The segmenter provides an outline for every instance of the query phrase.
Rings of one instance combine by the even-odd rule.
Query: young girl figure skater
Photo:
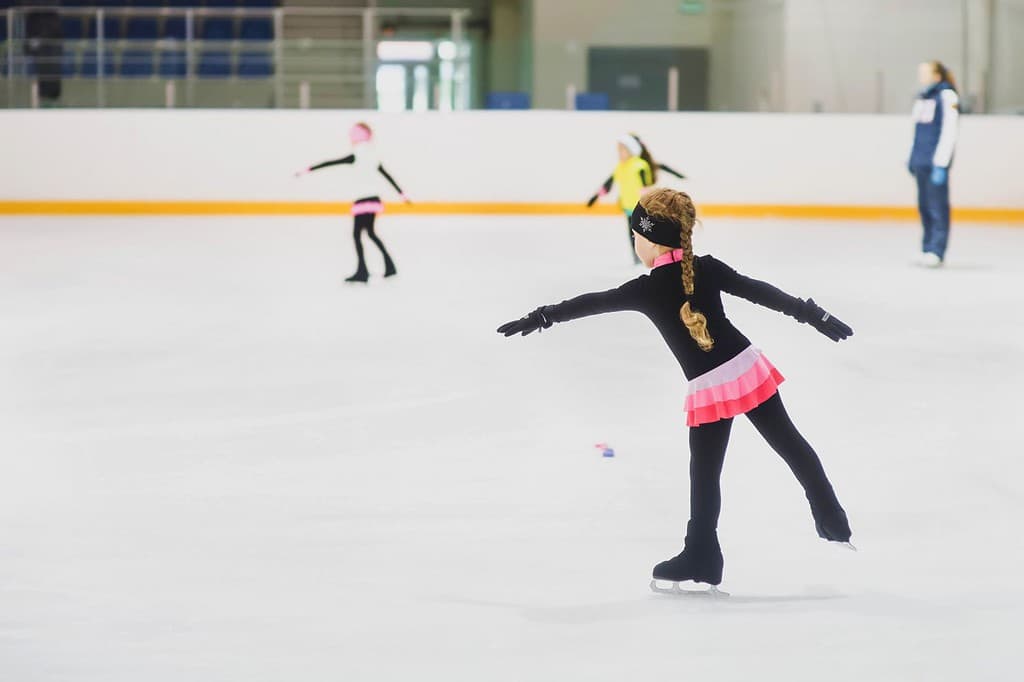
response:
[[[640,200],[630,219],[638,255],[651,272],[605,292],[584,294],[555,305],[541,306],[524,317],[497,328],[505,337],[545,329],[559,322],[615,311],[638,311],[653,321],[689,381],[686,403],[690,453],[690,515],[682,553],[654,567],[651,587],[657,591],[680,591],[679,582],[694,581],[716,586],[721,582],[724,562],[716,531],[721,507],[720,479],[733,419],[744,414],[770,445],[782,457],[804,489],[819,537],[835,542],[849,543],[852,530],[818,457],[790,420],[777,389],[784,379],[775,367],[726,317],[721,296],[723,292],[744,298],[807,323],[835,342],[853,335],[852,329],[809,299],[801,301],[769,284],[743,276],[711,255],[695,256],[690,244],[696,209],[687,193],[658,188]],[[668,589],[658,586],[658,580],[673,583]]]
[[[630,249],[635,265],[640,263],[633,247],[633,233],[628,224],[634,208],[647,189],[656,183],[658,169],[685,180],[684,175],[666,165],[655,162],[649,150],[639,137],[633,134],[628,134],[618,138],[617,145],[620,160],[610,177],[604,182],[599,191],[588,200],[587,207],[593,206],[598,199],[609,193],[615,184],[619,189],[618,203],[627,220],[627,231],[630,241]]]
[[[353,176],[349,184],[356,198],[350,211],[354,217],[353,235],[358,261],[357,271],[344,281],[366,283],[369,277],[362,242],[362,233],[366,232],[370,240],[377,246],[384,258],[384,278],[393,276],[398,273],[395,264],[375,230],[375,217],[383,211],[383,204],[377,192],[380,176],[387,180],[405,202],[410,203],[396,182],[381,164],[372,141],[374,135],[369,125],[361,122],[354,125],[348,133],[354,152],[346,157],[321,163],[297,172],[297,176],[335,165],[347,164],[353,166]]]

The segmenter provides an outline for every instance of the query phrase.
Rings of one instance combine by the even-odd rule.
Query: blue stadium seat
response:
[[[239,61],[237,71],[237,75],[241,78],[268,78],[272,76],[274,71],[273,63],[271,55],[266,52],[244,52],[239,55]]]
[[[159,76],[166,79],[178,79],[185,78],[187,71],[187,67],[186,52],[177,50],[161,52],[158,70]]]
[[[279,2],[276,0],[240,0],[239,4],[243,7],[250,8],[273,8],[279,6]]]
[[[200,57],[197,73],[202,78],[227,78],[231,76],[232,71],[231,54],[223,51],[204,51]]]
[[[186,36],[186,21],[184,17],[168,17],[163,24],[162,37],[168,39],[185,40]]]
[[[129,40],[157,40],[159,33],[158,28],[158,22],[156,18],[148,17],[132,17],[127,23],[125,33],[125,38]]]
[[[7,20],[5,15],[0,18],[0,44],[7,40],[7,36],[8,32],[7,27]]]
[[[74,77],[77,73],[77,53],[72,50],[65,50],[62,57],[62,77],[67,78]]]
[[[266,41],[273,40],[273,26],[272,21],[268,18],[248,18],[241,21],[240,36],[241,40],[258,41]]]
[[[167,4],[169,7],[182,8],[187,8],[198,7],[202,5],[201,0],[167,0]]]
[[[238,6],[236,0],[206,0],[205,5],[206,7],[221,8],[234,8]]]
[[[113,40],[121,39],[121,31],[122,23],[119,17],[106,16],[103,21],[104,33],[104,39]],[[96,26],[96,21],[93,19],[89,19],[86,36],[89,39],[96,39],[97,35]]]
[[[163,7],[165,4],[164,0],[133,0],[132,5],[135,7],[153,8],[154,7]]]
[[[149,78],[153,76],[154,72],[154,56],[152,51],[148,50],[126,50],[121,55],[119,74],[125,78]]]
[[[203,40],[220,41],[234,40],[234,23],[233,19],[227,18],[211,18],[205,20],[202,25],[201,36]]]
[[[80,75],[85,78],[96,78],[99,74],[100,70],[97,61],[97,54],[95,50],[87,50],[83,52],[80,67]],[[112,77],[115,72],[114,55],[112,51],[104,51],[102,73],[106,77]]]
[[[530,97],[528,93],[522,92],[493,92],[487,94],[485,106],[488,109],[506,109],[521,110],[530,108]]]
[[[84,33],[84,21],[82,17],[74,16],[65,16],[61,18],[61,27],[64,40],[81,40]]]

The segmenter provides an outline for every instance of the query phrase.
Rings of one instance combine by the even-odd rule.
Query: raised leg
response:
[[[748,413],[747,416],[758,431],[787,464],[803,488],[812,510],[818,534],[825,539],[838,542],[849,542],[851,533],[845,512],[839,502],[829,481],[819,458],[813,448],[802,436],[792,422],[784,406],[780,395],[776,393],[773,397]]]

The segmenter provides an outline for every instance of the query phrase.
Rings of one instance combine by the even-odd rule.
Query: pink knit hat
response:
[[[357,123],[350,129],[349,134],[350,140],[353,145],[369,142],[372,137],[372,132],[366,124],[362,123]]]

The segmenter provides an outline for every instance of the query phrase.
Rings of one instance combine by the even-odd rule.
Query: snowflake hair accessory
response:
[[[630,226],[632,231],[657,244],[674,248],[680,248],[682,240],[680,223],[675,220],[660,217],[652,216],[638,203],[630,217]]]

